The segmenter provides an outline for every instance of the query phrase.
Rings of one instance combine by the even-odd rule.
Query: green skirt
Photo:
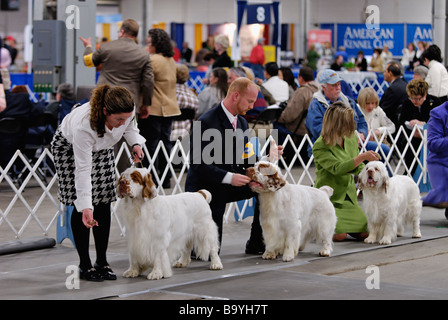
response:
[[[347,194],[342,205],[340,204],[334,204],[335,209],[337,218],[337,222],[335,230],[335,234],[344,233],[356,233],[367,232],[367,220],[365,215],[362,209],[357,202],[354,204]]]

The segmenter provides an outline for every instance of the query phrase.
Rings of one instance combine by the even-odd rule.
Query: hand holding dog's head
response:
[[[260,161],[253,166],[255,167],[248,168],[246,174],[253,180],[249,185],[253,191],[258,193],[267,192],[274,192],[280,189],[286,185],[286,181],[281,173],[279,167],[274,164],[270,162],[264,161]]]

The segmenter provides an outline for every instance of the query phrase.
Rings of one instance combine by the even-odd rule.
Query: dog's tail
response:
[[[199,193],[204,197],[208,204],[209,203],[210,203],[212,199],[212,196],[210,192],[205,189],[202,189],[197,192]]]
[[[327,185],[323,186],[320,188],[318,189],[322,191],[323,191],[327,194],[329,198],[333,195],[334,189],[329,186],[325,186]]]

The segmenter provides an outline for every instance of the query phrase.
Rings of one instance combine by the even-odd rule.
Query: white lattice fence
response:
[[[18,149],[6,167],[0,169],[0,225],[1,239],[29,237],[32,229],[30,224],[33,220],[38,226],[38,231],[48,236],[50,230],[54,230],[60,210],[60,206],[57,197],[57,177],[51,170],[53,158],[49,150],[45,148],[38,158],[32,162]],[[379,144],[387,137],[391,144],[391,152],[386,156],[380,148],[376,149],[385,160],[387,167],[395,174],[401,174],[415,167],[421,168],[421,172],[416,183],[426,183],[426,156],[420,161],[419,156],[421,151],[426,155],[426,133],[415,127],[408,137],[405,130],[401,127],[395,136],[386,133],[382,136],[373,140]],[[178,140],[174,145],[169,155],[161,141],[158,145],[154,156],[164,157],[167,161],[167,165],[160,176],[154,168],[154,158],[149,157],[148,150],[144,147],[145,154],[149,161],[153,179],[159,184],[158,191],[160,195],[183,193],[185,175],[189,167],[189,146]],[[296,184],[313,185],[315,176],[312,156],[308,161],[301,158],[300,152],[307,144],[311,144],[310,138],[306,135],[297,145],[289,135],[285,140],[282,146],[294,148],[293,157],[286,162],[284,158],[280,159],[282,170],[288,182]],[[250,200],[246,200],[242,208],[238,208],[234,203],[230,204],[226,211],[224,219],[226,222],[236,209],[237,220],[241,220]],[[424,137],[416,150],[410,142],[412,137],[417,129]],[[115,158],[130,158],[130,150],[124,142]],[[172,175],[172,188],[167,190],[161,187],[169,170]],[[112,209],[112,213],[122,235],[125,231],[119,216],[115,213],[115,203]],[[414,155],[413,161],[408,168],[404,160],[404,154],[409,149]],[[271,137],[260,148],[260,154],[265,156]],[[398,146],[398,141],[402,136],[407,142],[402,152]],[[364,152],[366,145],[366,141],[361,146]],[[120,171],[116,168],[117,176]]]

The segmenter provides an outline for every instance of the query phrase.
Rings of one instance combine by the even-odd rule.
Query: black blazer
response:
[[[244,158],[245,147],[250,139],[250,133],[248,129],[248,123],[242,116],[238,115],[237,130],[234,130],[220,103],[202,115],[198,120],[194,122],[190,142],[190,168],[187,175],[186,182],[186,191],[196,191],[203,188],[207,189],[211,192],[220,186],[223,179],[228,172],[244,174],[246,169],[255,163],[256,159],[256,155],[248,158]]]

